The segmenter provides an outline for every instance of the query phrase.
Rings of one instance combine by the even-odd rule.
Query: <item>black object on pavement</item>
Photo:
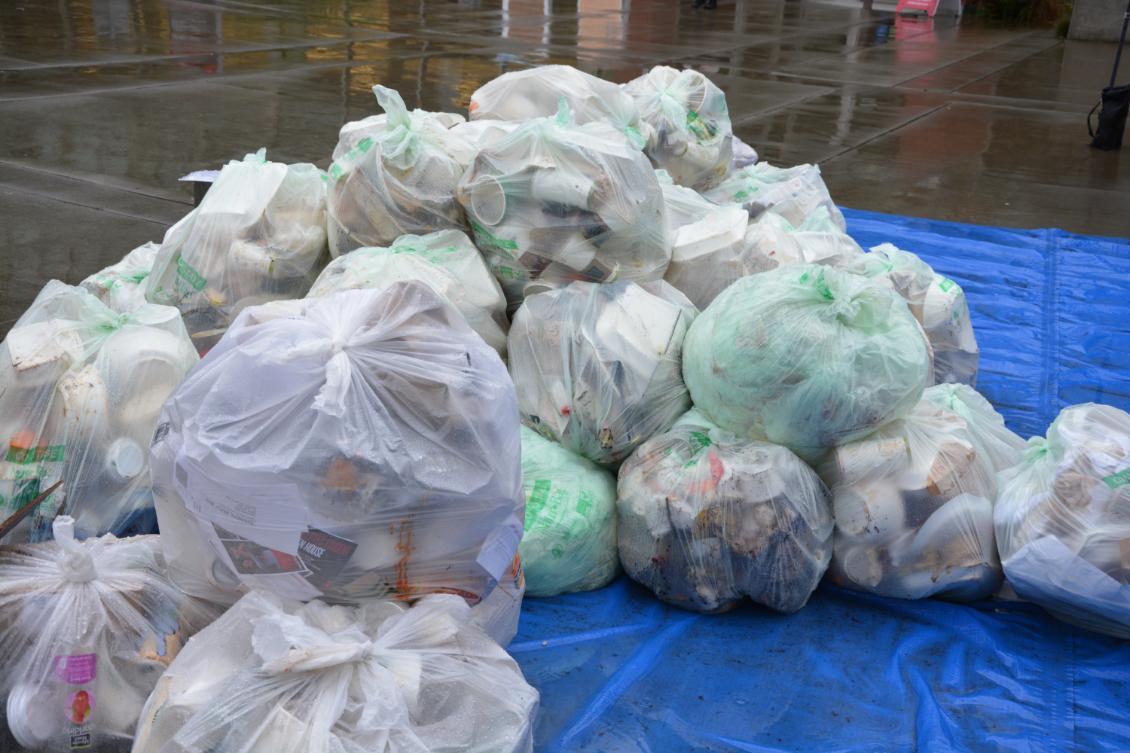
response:
[[[1121,148],[1123,137],[1130,108],[1130,85],[1116,86],[1115,82],[1130,19],[1130,0],[1124,15],[1122,27],[1109,85],[1103,90],[1100,101],[1088,114],[1088,129],[1092,138],[1091,147],[1104,150],[1117,150]],[[1092,127],[1091,116],[1099,109],[1098,125],[1097,129]]]

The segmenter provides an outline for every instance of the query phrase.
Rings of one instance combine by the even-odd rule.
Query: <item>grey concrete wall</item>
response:
[[[1127,7],[1126,0],[1074,0],[1072,15],[1068,38],[1072,39],[1098,41],[1117,41],[1120,33],[1123,17]]]

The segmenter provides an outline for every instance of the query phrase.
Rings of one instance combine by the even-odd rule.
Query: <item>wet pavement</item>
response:
[[[913,19],[850,3],[724,1],[715,12],[668,0],[483,0],[479,2],[303,0],[8,0],[0,3],[0,332],[6,330],[51,276],[75,283],[146,240],[155,240],[191,206],[191,190],[176,178],[266,146],[270,159],[328,164],[340,124],[377,112],[370,88],[378,82],[398,89],[408,104],[435,110],[463,110],[476,87],[505,71],[549,63],[565,63],[622,82],[659,63],[696,67],[711,76],[727,93],[736,132],[774,163],[820,162],[835,199],[844,206],[994,225],[1065,228],[1077,232],[1130,237],[1130,156],[1090,151],[1084,118],[1108,77],[1113,45],[1057,41],[1049,30],[990,28],[968,18]]]

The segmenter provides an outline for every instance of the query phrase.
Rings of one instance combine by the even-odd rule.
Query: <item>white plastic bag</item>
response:
[[[0,550],[0,689],[7,698],[6,720],[17,742],[25,748],[67,751],[77,748],[103,749],[115,740],[130,739],[145,699],[187,639],[217,616],[220,611],[181,594],[166,580],[156,535],[117,540],[113,535],[76,542],[73,519],[62,515],[54,520],[55,541]]]
[[[642,444],[620,469],[618,493],[620,559],[629,576],[654,591],[660,599],[695,611],[716,612],[728,610],[746,597],[781,612],[794,612],[804,605],[822,577],[832,553],[833,524],[828,490],[814,472],[790,451],[777,445],[739,439],[690,411],[668,431]]]
[[[132,250],[116,264],[107,267],[83,280],[80,285],[90,291],[111,309],[120,313],[127,313],[146,303],[145,294],[145,284],[154,264],[160,244],[148,242]]]
[[[470,611],[462,599],[447,595],[431,595],[409,609],[392,602],[372,601],[358,608],[286,602],[268,593],[249,593],[186,647],[161,679],[144,708],[133,753],[199,753],[206,751],[257,753],[417,753],[452,751],[472,753],[524,753],[532,750],[532,729],[539,693],[525,682],[517,664],[493,641],[469,623]]]
[[[566,65],[547,65],[506,73],[485,84],[472,94],[469,105],[469,115],[472,122],[486,120],[521,121],[555,116],[562,102],[570,109],[578,125],[593,122],[607,122],[622,132],[639,148],[643,146],[648,135],[646,126],[641,125],[639,110],[629,93],[619,86]]]
[[[1061,619],[1130,640],[1130,427],[1130,414],[1111,406],[1089,403],[1065,408],[1047,430],[1047,438],[1032,438],[1019,464],[999,474],[1000,489],[995,518],[998,546],[1008,580],[1019,596],[1037,603]]]
[[[645,156],[631,145],[624,136],[604,121],[575,126],[567,109],[563,109],[556,117],[531,120],[508,136],[482,148],[459,184],[458,197],[468,213],[476,242],[507,296],[512,312],[522,302],[525,285],[536,279],[604,281],[623,279],[639,281],[661,279],[670,258],[662,195],[655,174]]]
[[[619,571],[616,540],[616,480],[607,470],[522,426],[522,452],[523,484],[526,496],[525,529],[520,549],[527,577],[528,593],[533,596],[552,596],[564,593],[593,590],[611,583]]]
[[[742,205],[753,220],[766,210],[773,210],[794,226],[801,226],[807,217],[821,207],[825,209],[835,226],[842,231],[846,229],[844,218],[832,200],[816,165],[804,164],[786,168],[777,168],[763,161],[731,173],[723,182],[706,193],[707,198],[719,203],[733,202]]]
[[[461,594],[473,604],[488,594],[512,563],[522,534],[522,498],[518,414],[513,387],[499,356],[474,333],[457,310],[421,282],[398,282],[381,291],[349,290],[326,297],[274,303],[247,310],[166,403],[152,451],[152,472],[165,551],[178,583],[188,592],[215,599],[237,595],[239,583],[304,600],[324,595],[337,602],[380,597],[412,599],[438,590]]]
[[[358,249],[335,259],[324,269],[312,286],[307,297],[319,297],[343,290],[366,288],[383,289],[398,281],[417,280],[424,283],[455,306],[471,326],[487,343],[501,354],[505,354],[506,338],[509,322],[506,316],[506,299],[478,250],[465,234],[456,230],[444,230],[422,236],[407,235],[399,237],[389,248],[369,247]]]
[[[835,550],[830,575],[839,584],[892,597],[914,599],[936,595],[955,600],[972,600],[989,596],[1000,586],[1002,576],[993,534],[993,505],[996,494],[995,469],[992,459],[961,416],[940,407],[928,397],[919,402],[907,416],[884,425],[868,437],[837,447],[820,466],[820,473],[833,492],[836,525]]]
[[[526,592],[526,578],[521,557],[516,555],[510,566],[497,585],[486,598],[473,606],[471,610],[471,624],[479,628],[501,646],[505,648],[511,643],[518,631],[522,603]]]
[[[825,449],[865,436],[883,424],[908,412],[919,400],[931,374],[926,340],[902,298],[885,286],[833,268],[811,265],[790,265],[740,279],[721,293],[690,327],[684,347],[683,375],[694,404],[707,418],[737,434],[784,445],[808,460],[816,459]]]
[[[323,173],[312,164],[287,165],[266,160],[264,149],[239,161],[231,161],[224,167],[198,207],[167,231],[146,284],[146,298],[151,302],[178,307],[199,353],[207,352],[242,308],[272,300],[304,296],[325,260],[326,239],[325,186]]]
[[[382,86],[374,86],[373,91],[385,114],[343,126],[329,171],[328,218],[330,252],[335,257],[359,247],[388,245],[403,234],[421,234],[444,229],[466,229],[463,212],[455,198],[455,188],[474,152],[473,145],[450,130],[457,116],[408,109],[397,92]]]
[[[656,167],[666,169],[676,183],[704,191],[718,184],[730,170],[732,158],[732,128],[724,93],[699,71],[680,70],[667,66],[655,66],[647,73],[624,85],[624,89],[639,107],[641,120],[650,127],[645,150]]]
[[[614,468],[646,439],[668,428],[691,405],[680,373],[683,339],[696,312],[691,303],[664,282],[641,284],[626,282],[606,284],[575,282],[563,287],[530,295],[514,319],[508,341],[510,371],[515,384],[523,423],[588,459]]]
[[[153,533],[156,525],[146,457],[161,406],[198,358],[176,309],[144,303],[128,314],[113,312],[87,290],[51,280],[9,332],[0,347],[0,523],[9,518],[61,480],[63,485],[36,507],[8,537],[8,541],[38,541],[50,538],[51,522],[61,510],[74,518],[79,537],[106,534]]]
[[[969,309],[963,289],[953,281],[940,275],[914,254],[887,243],[874,247],[849,267],[850,271],[886,282],[907,300],[911,312],[922,325],[934,351],[933,370],[935,383],[958,382],[975,386],[979,360],[979,351],[970,317]]]

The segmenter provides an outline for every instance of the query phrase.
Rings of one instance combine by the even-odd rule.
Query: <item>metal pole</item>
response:
[[[1128,25],[1130,25],[1130,0],[1128,0],[1127,8],[1125,13],[1121,30],[1120,38],[1113,67],[1109,86],[1114,87],[1116,83],[1116,77],[1124,44],[1126,39]]]

